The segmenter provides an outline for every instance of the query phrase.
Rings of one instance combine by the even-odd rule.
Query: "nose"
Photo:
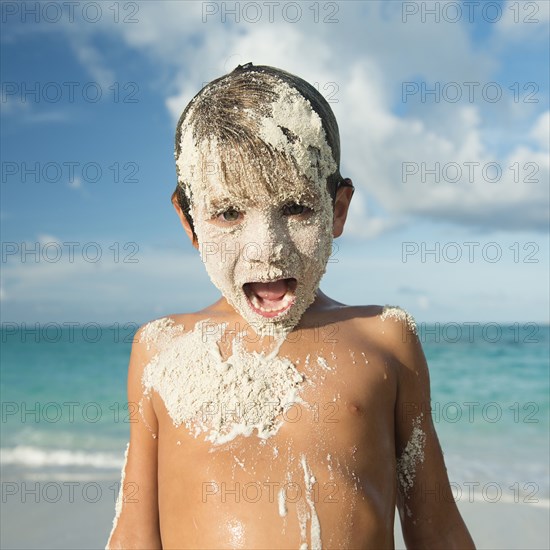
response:
[[[251,221],[249,233],[250,237],[249,241],[251,248],[254,248],[256,253],[247,258],[250,263],[262,263],[270,265],[277,264],[282,260],[283,254],[284,228],[283,224],[272,215],[267,214],[258,217]]]

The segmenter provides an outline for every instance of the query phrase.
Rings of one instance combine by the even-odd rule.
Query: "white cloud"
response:
[[[38,320],[67,320],[108,321],[120,319],[120,311],[133,314],[136,322],[144,322],[154,311],[163,314],[182,309],[197,309],[214,300],[216,293],[215,288],[205,287],[207,276],[198,254],[166,249],[143,247],[133,256],[121,253],[116,261],[112,248],[113,242],[98,242],[101,253],[99,260],[95,260],[96,250],[90,250],[88,255],[83,254],[83,247],[76,246],[71,260],[68,247],[63,245],[63,240],[47,234],[41,234],[36,238],[40,245],[38,249],[38,261],[31,255],[18,254],[10,255],[3,267],[2,300],[8,301],[3,310],[3,320],[20,321],[30,318]],[[35,242],[24,243],[27,250],[35,250]],[[55,256],[56,249],[62,251],[61,255]],[[132,263],[126,259],[137,260]]]
[[[94,80],[105,92],[115,81],[114,71],[105,67],[102,57],[98,50],[89,43],[87,43],[85,35],[78,33],[70,33],[71,44],[77,58]]]
[[[62,247],[63,246],[61,241],[56,237],[52,235],[46,234],[39,234],[37,238],[38,240],[37,242],[43,247],[52,244],[56,246]],[[25,243],[26,246],[30,243]]]
[[[80,177],[79,176],[75,176],[72,181],[68,181],[67,185],[71,188],[74,189],[82,189],[82,181]]]
[[[423,295],[417,298],[417,302],[419,309],[424,310],[428,310],[430,307],[430,300],[427,296]]]
[[[404,225],[404,221],[394,217],[374,215],[368,207],[368,202],[364,192],[360,188],[354,193],[345,227],[345,235],[351,237],[362,239],[373,239],[386,232],[397,229]]]
[[[29,101],[23,100],[19,82],[5,82],[2,90],[1,101],[1,112],[3,117],[9,117],[19,123],[35,124],[40,123],[65,122],[70,118],[66,112],[62,110],[56,110],[40,111]],[[8,84],[12,87],[7,88]]]
[[[355,117],[345,125],[344,137],[352,143],[352,158],[347,164],[352,175],[365,173],[363,182],[355,175],[355,181],[363,185],[387,209],[401,215],[417,214],[429,219],[439,219],[489,228],[514,229],[522,228],[542,229],[549,217],[541,207],[548,202],[548,155],[520,144],[504,158],[495,157],[483,144],[483,136],[478,109],[473,107],[458,107],[455,111],[455,135],[440,134],[425,125],[423,120],[411,118],[400,118],[376,108],[375,99],[368,106],[354,113]],[[349,100],[353,105],[355,89],[364,89],[366,97],[375,98],[364,74],[359,73],[353,83]],[[376,128],[375,132],[361,131],[365,128]],[[539,133],[537,121],[534,133]],[[528,177],[535,171],[536,177]]]
[[[506,0],[502,5],[502,16],[496,24],[497,33],[499,33],[508,40],[529,39],[527,40],[539,39],[543,39],[547,41],[548,33],[548,24],[550,20],[550,2],[543,0],[520,2],[516,0]]]
[[[143,51],[156,60],[163,59],[166,64],[183,63],[187,58],[185,44],[191,45],[194,37],[201,38],[211,25],[202,23],[202,14],[204,2],[198,1],[187,1],[183,4],[179,2],[156,2],[139,2],[139,11],[131,18],[139,21],[135,23],[116,23],[107,19],[103,21],[110,31],[122,35],[127,44]],[[93,28],[88,27],[89,31],[94,32]]]
[[[530,133],[530,137],[534,140],[536,144],[540,146],[542,150],[548,151],[550,148],[550,111],[546,111],[546,112],[540,115],[538,119],[533,126]]]
[[[30,103],[22,101],[18,83],[14,82],[6,83],[2,86],[1,97],[0,97],[2,113],[3,116],[10,115],[17,115],[19,116],[30,110]]]
[[[394,103],[401,101],[402,84],[419,77],[428,82],[490,82],[501,61],[497,51],[480,51],[475,45],[465,24],[428,24],[419,17],[409,18],[404,24],[400,6],[374,2],[339,3],[336,24],[316,24],[307,9],[299,23],[289,25],[279,16],[272,25],[264,18],[257,24],[225,24],[215,18],[202,22],[203,3],[140,3],[139,25],[110,25],[109,31],[118,33],[129,45],[177,74],[166,92],[166,106],[175,122],[186,104],[205,82],[230,70],[238,63],[249,62],[278,66],[319,84],[321,91],[328,82],[337,86],[336,102],[333,106],[341,128],[343,168],[367,197],[374,197],[387,213],[388,218],[374,217],[350,227],[353,233],[368,238],[402,224],[412,216],[492,229],[522,228],[541,229],[549,218],[540,207],[549,201],[548,185],[523,185],[526,163],[535,163],[541,183],[548,180],[548,165],[539,149],[532,149],[534,139],[542,143],[545,117],[528,129],[525,116],[535,118],[534,107],[528,105],[524,111],[509,109],[510,99],[506,97],[497,108],[506,114],[502,126],[490,120],[488,106],[481,101],[470,104],[420,104],[404,115],[394,114]],[[440,184],[422,177],[423,168],[432,169],[440,166]],[[457,183],[448,182],[449,169],[457,165],[464,175]],[[419,174],[403,178],[404,163],[416,163]],[[496,166],[503,172],[498,182],[491,182],[487,168]],[[368,215],[364,207],[357,201],[359,214]],[[523,133],[516,131],[519,123],[524,127]],[[506,6],[502,9],[508,14],[513,11]]]
[[[457,228],[447,234],[437,231],[428,234],[413,227],[413,231],[398,231],[359,245],[343,240],[335,258],[339,261],[329,265],[321,287],[327,294],[341,302],[351,304],[397,304],[409,310],[420,321],[494,321],[501,322],[523,321],[546,322],[548,318],[548,303],[549,291],[542,281],[547,279],[548,263],[548,238],[534,233],[495,232],[489,237],[471,233],[466,229]],[[457,263],[446,261],[442,251],[447,241],[457,243],[463,255]],[[502,253],[501,260],[495,263],[486,260],[482,251],[489,242],[495,243]],[[403,259],[402,248],[404,241],[414,242],[419,247],[416,253]],[[465,242],[478,242],[471,263]],[[435,251],[435,243],[439,243],[440,254],[422,254],[421,249]],[[519,243],[519,259],[515,254],[509,247],[514,243]],[[530,253],[537,263],[523,263]],[[525,243],[533,244],[523,249]]]

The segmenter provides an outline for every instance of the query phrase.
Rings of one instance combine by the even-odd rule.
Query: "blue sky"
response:
[[[199,309],[218,298],[196,253],[188,243],[169,201],[176,182],[172,140],[179,113],[203,84],[248,61],[280,67],[313,82],[331,103],[340,124],[343,174],[352,178],[357,188],[345,235],[339,240],[321,288],[331,296],[346,303],[392,303],[408,308],[419,322],[548,322],[549,122],[548,90],[549,2],[309,2],[281,2],[270,11],[264,2],[81,2],[71,13],[64,2],[23,3],[2,2],[2,130],[1,230],[2,246],[1,318],[3,322],[143,322],[162,315]]]

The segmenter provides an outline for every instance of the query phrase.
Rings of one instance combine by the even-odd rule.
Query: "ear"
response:
[[[334,206],[333,217],[333,237],[336,238],[340,236],[343,232],[344,227],[350,203],[355,189],[352,186],[352,181],[348,178],[345,180],[348,185],[342,186],[337,190]]]
[[[193,246],[198,250],[198,242],[195,236],[187,218],[181,208],[177,200],[175,192],[172,196],[171,201],[175,209],[178,216],[187,236],[190,240]]]

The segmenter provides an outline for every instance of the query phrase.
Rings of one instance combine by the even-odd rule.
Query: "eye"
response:
[[[222,218],[225,221],[231,222],[236,221],[238,220],[240,216],[240,212],[237,210],[233,208],[229,208],[223,212],[218,215],[218,218]]]
[[[295,203],[289,203],[283,207],[283,214],[289,216],[294,216],[307,213],[311,210],[303,205]]]

